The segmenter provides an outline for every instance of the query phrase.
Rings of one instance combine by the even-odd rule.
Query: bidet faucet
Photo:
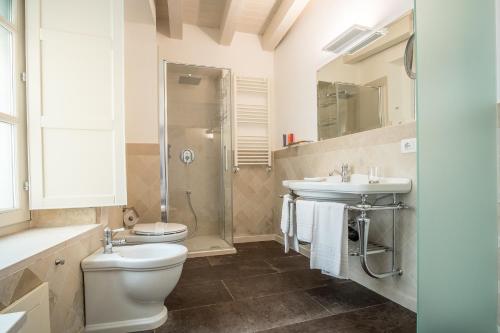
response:
[[[341,171],[334,170],[328,174],[330,175],[328,176],[333,176],[335,173],[341,176],[341,181],[344,182],[349,182],[350,180],[350,172],[348,163],[343,163],[341,166]]]
[[[105,227],[107,228],[104,228],[104,232],[103,245],[104,249],[103,253],[108,254],[114,253],[113,252],[113,246],[124,245],[125,243],[125,239],[115,240],[111,239],[113,238],[113,233],[124,231],[124,228],[112,229],[109,228],[109,227]]]

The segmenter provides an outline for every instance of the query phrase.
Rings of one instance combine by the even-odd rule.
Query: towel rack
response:
[[[234,83],[234,127],[234,169],[235,171],[239,170],[239,166],[246,165],[264,165],[270,168],[271,164],[270,133],[270,93],[269,91],[270,87],[268,78],[255,78],[239,76],[235,76],[233,81]]]
[[[397,275],[401,276],[404,271],[400,268],[396,268],[396,211],[409,208],[402,202],[397,200],[397,195],[395,192],[392,196],[392,203],[385,205],[377,205],[368,203],[368,195],[360,195],[361,200],[358,204],[350,205],[346,205],[346,210],[360,212],[356,219],[355,223],[358,227],[359,237],[359,245],[356,246],[354,242],[350,242],[349,251],[349,256],[358,256],[362,267],[366,274],[373,278],[379,279]],[[391,246],[386,246],[374,243],[368,241],[369,229],[371,219],[367,217],[367,212],[374,211],[384,211],[392,211],[392,242]],[[391,252],[392,262],[390,271],[379,273],[374,272],[368,264],[368,256],[376,254],[382,254]],[[336,200],[298,196],[291,189],[290,194],[295,204],[297,200],[321,201],[334,202]]]

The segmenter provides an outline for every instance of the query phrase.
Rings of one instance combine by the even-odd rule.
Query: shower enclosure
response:
[[[191,254],[218,251],[229,253],[235,250],[232,246],[231,144],[230,70],[163,62],[159,63],[161,68],[160,83],[161,88],[160,99],[160,136],[162,173],[162,221],[179,223],[187,225],[189,234],[186,244]]]

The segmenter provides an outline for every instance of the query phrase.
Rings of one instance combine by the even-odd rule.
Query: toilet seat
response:
[[[187,237],[188,231],[187,226],[176,223],[171,223],[157,222],[155,223],[144,223],[138,224],[132,229],[116,235],[117,238],[123,238],[127,244],[157,243],[182,243]]]
[[[175,223],[171,223],[157,222],[155,223],[145,223],[137,224],[133,227],[132,232],[137,235],[156,236],[163,235],[167,235],[179,233],[187,231],[187,226],[181,224]]]

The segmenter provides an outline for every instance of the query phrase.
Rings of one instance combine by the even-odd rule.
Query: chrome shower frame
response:
[[[167,74],[167,61],[161,60],[158,67],[159,71],[158,81],[159,85],[159,133],[160,155],[160,191],[161,199],[160,203],[161,217],[161,222],[168,223],[168,162],[167,164],[168,156],[167,149],[168,145],[166,133],[167,91],[167,84],[166,80]]]

